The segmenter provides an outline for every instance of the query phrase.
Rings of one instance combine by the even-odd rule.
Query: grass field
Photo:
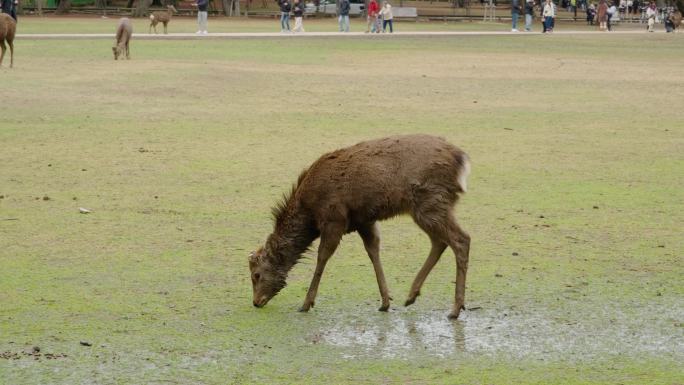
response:
[[[114,62],[107,40],[59,41],[16,40],[15,69],[0,68],[2,111],[0,134],[0,384],[15,384],[619,384],[684,384],[684,236],[684,125],[681,108],[684,95],[684,40],[681,35],[595,35],[567,36],[475,36],[442,38],[160,41],[133,41],[132,60]],[[447,252],[428,279],[417,303],[408,309],[401,306],[413,277],[427,256],[430,241],[407,217],[383,222],[381,254],[394,302],[389,314],[378,313],[379,298],[373,270],[357,235],[347,235],[324,274],[315,309],[306,315],[297,312],[313,271],[312,252],[291,273],[288,286],[263,309],[252,308],[247,256],[271,231],[270,208],[295,180],[298,173],[322,153],[369,138],[418,132],[442,135],[471,154],[473,168],[468,191],[456,210],[460,223],[473,237],[465,311],[456,323],[446,320],[453,298],[455,259]]]

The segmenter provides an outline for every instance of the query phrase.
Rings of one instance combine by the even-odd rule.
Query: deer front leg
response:
[[[314,306],[315,299],[320,281],[326,264],[335,251],[343,234],[343,226],[341,230],[336,225],[335,227],[329,228],[321,234],[321,240],[319,246],[316,266],[315,271],[303,304],[298,311],[303,312],[308,312],[310,308]]]
[[[373,265],[382,300],[382,304],[378,311],[388,311],[390,304],[391,297],[390,297],[386,281],[380,260],[379,253],[379,247],[380,243],[379,232],[377,224],[373,224],[366,227],[360,228],[358,232],[364,242],[364,246]]]

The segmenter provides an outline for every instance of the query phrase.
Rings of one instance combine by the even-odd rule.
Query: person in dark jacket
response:
[[[293,11],[295,19],[295,26],[293,32],[305,32],[303,27],[302,20],[305,9],[305,6],[302,0],[294,0],[294,7]]]
[[[350,10],[350,4],[349,0],[340,0],[339,7],[339,17],[338,19],[340,32],[349,32],[350,30],[349,14]]]
[[[207,29],[208,19],[208,13],[207,11],[209,0],[198,0],[194,5],[198,7],[198,29],[197,34],[202,34],[206,35],[208,33]]]
[[[526,0],[524,7],[525,19],[525,31],[527,32],[531,32],[532,30],[532,26],[534,10],[534,0]]]
[[[16,9],[18,4],[16,0],[2,0],[1,5],[2,13],[5,13],[9,15],[16,21],[17,21],[16,13]]]
[[[512,24],[512,28],[511,32],[518,32],[517,25],[520,12],[521,8],[520,5],[520,0],[511,0],[511,10]]]
[[[291,7],[289,0],[279,0],[279,4],[281,13],[281,33],[291,32],[291,30],[289,22]]]

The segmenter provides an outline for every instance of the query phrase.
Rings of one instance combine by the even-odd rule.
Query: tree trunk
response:
[[[676,0],[675,4],[677,9],[683,14],[684,14],[684,0]]]
[[[133,16],[136,17],[142,17],[148,14],[149,8],[152,2],[152,0],[138,0],[138,3],[136,7],[133,12]]]
[[[64,14],[69,12],[70,10],[71,4],[71,0],[60,0],[57,8],[56,11],[57,14]]]

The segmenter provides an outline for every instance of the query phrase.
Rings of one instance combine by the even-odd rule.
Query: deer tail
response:
[[[471,171],[471,166],[469,158],[467,154],[461,153],[458,157],[457,162],[459,166],[458,172],[457,183],[464,194],[467,190],[467,179]]]
[[[155,19],[155,15],[153,14],[150,15],[150,20],[154,20]]]

